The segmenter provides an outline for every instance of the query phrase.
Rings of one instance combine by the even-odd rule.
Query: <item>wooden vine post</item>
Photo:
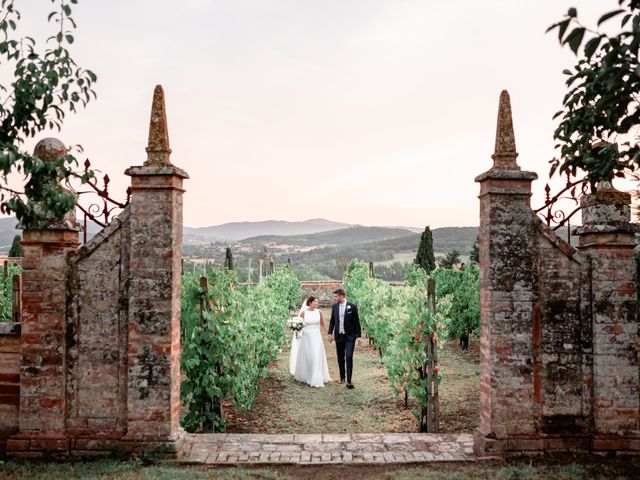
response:
[[[12,322],[19,323],[21,320],[21,310],[22,288],[21,275],[15,273],[12,278],[12,317]]]
[[[422,406],[420,426],[420,432],[435,433],[439,433],[439,407],[438,376],[437,367],[438,363],[437,344],[437,338],[434,331],[429,336],[425,344],[425,351],[427,359],[426,363],[423,367],[422,378],[426,377],[427,381],[426,396],[427,400],[426,405]],[[435,280],[429,277],[427,287],[427,308],[435,315],[436,310],[435,287]]]

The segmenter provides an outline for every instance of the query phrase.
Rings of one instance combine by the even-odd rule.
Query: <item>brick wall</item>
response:
[[[77,223],[71,213],[61,222],[51,221],[45,230],[25,230],[23,237],[23,305],[19,360],[13,360],[20,373],[19,407],[6,422],[15,426],[16,412],[18,431],[6,441],[7,454],[16,457],[52,456],[57,458],[130,452],[160,453],[170,457],[176,457],[184,434],[179,424],[180,352],[180,281],[182,254],[182,182],[189,175],[171,164],[163,90],[157,86],[154,94],[147,149],[147,161],[126,171],[131,178],[131,203],[106,228],[80,248]],[[43,160],[66,149],[60,141],[46,138],[36,146],[37,153]]]
[[[102,438],[118,439],[126,432],[127,341],[129,266],[129,208],[127,208],[102,231],[79,249],[70,259],[69,286],[67,296],[67,336],[68,342],[66,351],[67,373],[67,426],[76,438],[91,437],[98,432]]]
[[[329,307],[334,303],[333,292],[335,290],[342,287],[342,283],[339,281],[307,281],[301,283],[301,299],[300,303],[313,294],[319,301],[320,307],[325,308]]]
[[[600,185],[597,194],[583,196],[583,225],[575,233],[580,236],[578,249],[571,247],[540,221],[530,207],[531,182],[537,178],[536,173],[522,171],[518,165],[508,93],[503,92],[500,102],[493,167],[476,179],[480,184],[481,367],[481,425],[474,438],[478,454],[515,454],[568,450],[632,452],[640,450],[638,366],[634,247],[633,234],[635,227],[629,222],[629,194],[615,191],[610,185]]]

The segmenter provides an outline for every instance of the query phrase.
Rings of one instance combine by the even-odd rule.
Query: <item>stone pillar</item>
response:
[[[593,358],[593,384],[594,450],[640,450],[639,422],[640,418],[638,348],[637,344],[638,326],[636,315],[636,267],[634,255],[634,226],[630,222],[630,195],[613,189],[610,183],[606,182],[599,185],[596,193],[583,196],[581,200],[583,225],[575,230],[580,237],[578,248],[590,257],[592,276],[590,305],[592,324]]]
[[[129,168],[125,173],[131,177],[130,230],[130,271],[128,337],[127,433],[123,439],[123,449],[139,449],[175,451],[183,434],[179,424],[180,396],[180,286],[182,251],[182,207],[183,181],[189,175],[169,162],[170,152],[163,92],[161,87],[157,85],[154,95],[147,151],[148,158],[144,165]]]
[[[66,455],[69,446],[66,431],[66,375],[65,366],[66,344],[66,294],[68,271],[67,257],[79,247],[79,229],[75,221],[75,212],[70,212],[64,221],[48,223],[45,230],[24,230],[22,239],[23,257],[23,284],[21,338],[19,432],[7,442],[7,453],[16,456],[39,456],[46,452]],[[37,145],[34,153],[44,160],[53,159],[66,154],[66,147],[57,139],[44,139]]]
[[[481,417],[480,426],[475,435],[475,451],[481,455],[507,449],[507,439],[512,436],[523,436],[535,432],[534,378],[532,364],[532,317],[534,298],[535,218],[530,208],[531,182],[538,177],[534,172],[521,171],[516,162],[517,155],[508,93],[503,91],[500,97],[493,168],[475,178],[480,184],[480,220],[479,243],[481,304],[480,369],[480,399]]]

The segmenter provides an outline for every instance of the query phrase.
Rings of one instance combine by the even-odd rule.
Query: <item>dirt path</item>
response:
[[[351,391],[338,383],[339,376],[334,343],[330,344],[324,339],[332,382],[324,388],[312,388],[295,381],[288,371],[289,349],[284,349],[270,366],[268,378],[262,382],[260,394],[250,412],[243,414],[227,409],[227,433],[366,433],[401,432],[416,432],[417,424],[412,412],[412,405],[404,409],[403,400],[395,397],[386,375],[386,369],[380,362],[377,350],[368,346],[368,342],[362,339],[355,348],[353,381],[356,388]],[[446,379],[441,385],[442,432],[471,432],[478,422],[477,394],[479,389],[479,380],[477,374],[477,351],[466,355],[461,355],[455,345],[451,345],[452,354],[442,354],[442,367],[451,380],[445,388]],[[327,319],[328,310],[323,312]]]

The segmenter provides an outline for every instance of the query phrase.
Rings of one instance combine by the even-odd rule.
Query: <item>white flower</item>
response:
[[[287,321],[286,326],[290,329],[297,332],[302,330],[304,328],[305,324],[304,319],[301,317],[294,317]]]

